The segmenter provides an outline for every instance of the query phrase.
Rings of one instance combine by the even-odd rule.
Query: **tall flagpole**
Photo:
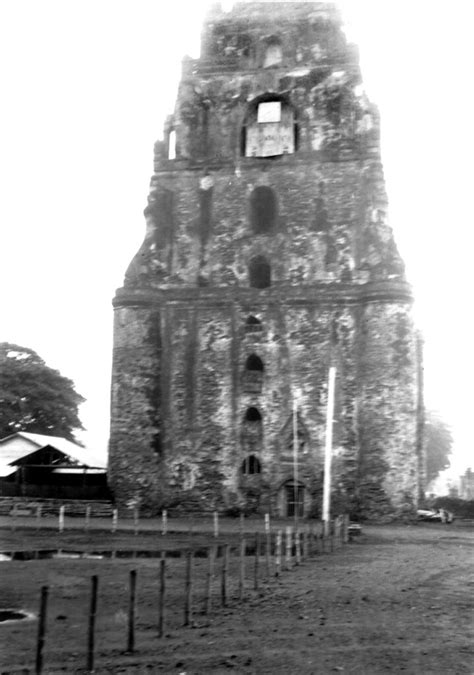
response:
[[[294,513],[295,529],[297,529],[298,523],[298,447],[297,440],[298,442],[297,425],[297,399],[295,393],[293,396],[293,469],[294,491]]]
[[[324,531],[325,535],[329,535],[330,503],[331,479],[332,436],[333,428],[334,404],[334,395],[336,368],[332,365],[329,369],[328,382],[328,397],[327,406],[326,429],[325,457],[324,470],[323,499],[323,509],[322,518],[324,525]]]

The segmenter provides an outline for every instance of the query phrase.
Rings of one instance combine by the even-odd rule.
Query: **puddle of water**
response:
[[[42,549],[44,550],[0,552],[0,562],[5,561],[25,561],[51,559],[61,560],[77,560],[86,559],[90,560],[113,559],[134,559],[139,558],[152,559],[164,557],[169,558],[179,558],[183,556],[186,551],[177,549],[164,551],[156,550],[143,550],[121,549],[115,550],[86,552],[74,550],[62,549]],[[206,558],[208,554],[208,548],[200,548],[193,551],[195,558]]]
[[[20,610],[6,609],[2,609],[0,612],[0,623],[4,623],[23,620],[34,617],[33,615],[26,612]]]

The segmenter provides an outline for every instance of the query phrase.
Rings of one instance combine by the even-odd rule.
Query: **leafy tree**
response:
[[[428,483],[435,479],[441,472],[450,466],[450,461],[449,456],[452,451],[452,446],[453,440],[450,428],[441,418],[438,414],[432,411],[427,411],[425,423],[425,442],[427,461],[427,470],[426,479]]]
[[[78,414],[78,407],[85,399],[75,391],[73,382],[45,364],[39,355],[31,349],[5,342],[0,344],[0,439],[19,431],[61,436],[77,443],[72,431],[83,429]]]

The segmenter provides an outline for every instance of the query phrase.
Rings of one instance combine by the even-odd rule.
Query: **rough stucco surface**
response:
[[[379,148],[378,113],[361,92],[356,50],[345,42],[336,11],[328,3],[277,4],[236,5],[232,12],[211,14],[203,32],[202,59],[185,61],[175,112],[166,123],[165,140],[155,146],[155,169],[146,210],[146,236],[116,295],[109,476],[119,504],[137,499],[144,509],[205,510],[239,508],[288,515],[288,495],[284,482],[293,480],[293,396],[298,395],[298,480],[303,490],[305,515],[318,515],[322,490],[328,367],[337,366],[333,468],[334,508],[349,508],[363,515],[387,517],[413,512],[419,495],[422,470],[420,355],[412,320],[410,291],[387,217],[387,203]],[[296,152],[269,158],[245,156],[245,130],[259,101],[276,100],[295,121]],[[265,69],[266,49],[278,44],[279,62]],[[176,135],[176,157],[168,160],[167,137],[172,130]],[[250,455],[259,460],[260,473],[241,470]],[[259,366],[248,365],[256,355]]]

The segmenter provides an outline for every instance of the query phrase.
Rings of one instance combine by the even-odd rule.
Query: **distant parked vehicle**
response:
[[[418,520],[431,522],[452,523],[454,520],[454,515],[450,512],[445,509],[418,509],[417,514]]]

